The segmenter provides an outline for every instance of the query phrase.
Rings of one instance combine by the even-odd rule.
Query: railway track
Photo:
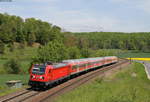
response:
[[[6,97],[8,98],[1,100],[0,98],[0,102],[52,102],[55,98],[55,97],[60,95],[66,92],[70,91],[79,86],[88,82],[93,79],[97,76],[103,76],[106,71],[107,73],[107,71],[117,67],[120,67],[129,63],[129,61],[127,60],[121,60],[120,62],[109,66],[106,66],[96,70],[90,72],[82,75],[73,79],[70,80],[57,86],[45,91],[40,91],[26,90],[11,97]]]
[[[28,89],[26,89],[21,91],[17,93],[16,93],[13,95],[5,96],[1,98],[3,99],[0,99],[0,102],[21,102],[26,100],[27,98],[32,97],[40,93],[40,92],[35,91]]]

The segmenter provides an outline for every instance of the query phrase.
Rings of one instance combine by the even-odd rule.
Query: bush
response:
[[[25,49],[25,43],[20,43],[18,49]]]
[[[4,66],[6,70],[9,74],[16,74],[20,73],[20,65],[16,59],[12,59],[10,60],[4,64]]]
[[[13,44],[9,44],[8,47],[9,47],[9,51],[12,52],[15,50],[15,46]]]
[[[4,54],[5,48],[5,47],[4,43],[0,40],[0,54]]]

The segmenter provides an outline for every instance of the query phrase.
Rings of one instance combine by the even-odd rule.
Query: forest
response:
[[[65,44],[67,46],[75,46],[81,49],[82,48],[101,49],[118,49],[133,50],[137,50],[141,51],[148,52],[150,51],[150,43],[149,39],[150,37],[150,33],[148,32],[132,33],[112,32],[87,32],[77,33],[65,32],[61,32],[61,28],[55,25],[50,24],[50,23],[33,18],[30,18],[24,19],[18,16],[11,15],[5,14],[0,14],[0,39],[1,43],[10,44],[14,42],[22,43],[26,43],[25,42],[29,45],[31,45],[36,42],[37,43],[41,43],[39,44],[44,45],[48,44],[48,42],[56,40],[60,42]]]
[[[78,39],[79,39],[81,43],[83,39],[88,43],[87,47],[94,49],[115,49],[132,50],[136,50],[144,52],[149,52],[150,50],[150,45],[149,47],[150,43],[149,38],[150,38],[150,34],[149,32],[141,33],[143,32],[139,33],[129,33],[113,32],[92,32],[90,33],[77,33]],[[81,46],[85,46],[87,45],[83,45]]]
[[[16,43],[19,44],[19,48],[23,49],[27,47],[34,47],[35,44],[38,44],[37,54],[30,59],[31,64],[32,63],[37,62],[43,62],[47,61],[58,62],[64,59],[69,59],[84,58],[91,57],[110,56],[115,55],[122,52],[126,51],[149,52],[150,52],[150,40],[149,42],[150,37],[150,33],[148,32],[131,33],[115,32],[63,32],[61,28],[61,27],[52,24],[38,19],[32,18],[28,18],[24,19],[18,16],[12,15],[10,15],[6,13],[2,14],[1,12],[0,17],[0,54],[3,55],[7,52],[8,48],[10,52],[13,52],[16,47]],[[6,63],[6,65],[9,66],[11,65],[8,63],[16,63],[18,62],[12,62],[16,60],[12,60]]]

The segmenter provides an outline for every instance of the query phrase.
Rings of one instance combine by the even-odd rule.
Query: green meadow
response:
[[[17,90],[19,89],[11,89],[6,86],[6,81],[13,80],[21,80],[24,86],[26,87],[29,79],[28,69],[30,65],[30,63],[32,59],[36,54],[37,48],[35,47],[26,47],[23,49],[15,48],[13,52],[10,52],[8,48],[6,48],[6,50],[4,54],[2,55],[0,55],[0,96],[13,92]],[[5,69],[4,64],[7,63],[8,60],[12,59],[13,58],[19,59],[17,60],[20,62],[18,62],[20,65],[20,72],[21,70],[20,74],[8,74]]]
[[[15,91],[19,89],[10,89],[6,84],[7,81],[12,80],[21,80],[22,84],[23,82],[24,87],[22,88],[27,87],[28,82],[29,78],[29,75],[27,74],[20,75],[22,74],[18,75],[20,74],[16,75],[17,74],[1,74],[0,77],[0,96],[2,96]]]
[[[36,56],[37,52],[37,48],[35,47],[26,47],[23,49],[19,48],[15,48],[13,52],[10,52],[8,48],[6,48],[6,50],[4,54],[2,55],[0,55],[0,73],[3,74],[7,74],[6,70],[5,72],[4,64],[9,60],[15,58],[17,59],[19,64],[20,64],[20,67],[21,73],[26,74],[28,73],[28,69],[30,65],[30,63],[33,57]]]
[[[18,47],[19,46],[15,46],[14,50],[12,51],[8,50],[10,49],[6,47],[5,52],[3,55],[0,55],[0,96],[10,93],[14,91],[16,91],[16,89],[12,90],[11,88],[11,90],[7,87],[5,83],[7,82],[5,81],[14,80],[21,80],[25,86],[26,86],[29,79],[28,70],[28,69],[30,65],[31,60],[37,55],[37,49],[39,48],[35,47],[31,47],[27,46],[23,49]],[[20,66],[21,71],[20,74],[8,74],[4,65],[11,59],[14,58],[18,59]],[[133,56],[138,56],[138,58],[140,54],[141,57],[145,57],[150,55],[147,53],[129,53],[125,51],[126,52],[119,55],[117,56],[122,57],[127,57],[131,56],[135,55]],[[113,50],[109,49],[111,50],[105,50],[104,52],[110,53],[113,52],[111,53],[117,52],[118,54],[119,50]],[[99,85],[100,84],[96,80],[94,83],[96,85],[100,86]],[[109,84],[111,83],[106,83],[104,79],[103,82],[103,83],[108,84]],[[88,86],[90,87],[95,87],[93,86],[92,86],[93,84]],[[129,67],[134,67],[134,65],[133,65]],[[103,89],[103,87],[101,85],[103,85],[103,84],[100,85]],[[99,52],[103,52],[103,50],[102,50]],[[107,86],[111,87],[109,85]],[[111,80],[110,82],[112,83]],[[86,85],[85,88],[87,87]],[[83,90],[85,90],[84,88]],[[99,96],[99,93],[98,94]]]
[[[121,53],[117,55],[118,57],[125,58],[131,58],[129,57],[134,58],[150,58],[150,53],[138,52],[124,52],[126,53]]]
[[[120,71],[110,76],[105,77],[102,79],[103,78],[98,78],[94,81],[85,85],[83,85],[73,91],[67,93],[61,96],[54,101],[57,102],[150,102],[150,82],[147,78],[143,65],[139,63],[132,63],[132,64]]]

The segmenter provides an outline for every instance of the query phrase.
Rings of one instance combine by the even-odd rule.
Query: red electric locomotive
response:
[[[107,57],[102,57],[92,58],[78,59],[68,60],[64,60],[60,63],[56,63],[52,64],[52,63],[41,64],[37,64],[33,65],[30,71],[30,76],[29,85],[33,87],[39,87],[39,86],[43,87],[48,86],[54,83],[64,79],[65,78],[69,77],[71,75],[77,74],[81,72],[86,71],[90,69],[106,65],[111,64],[118,62],[118,58],[114,56],[109,56]]]

